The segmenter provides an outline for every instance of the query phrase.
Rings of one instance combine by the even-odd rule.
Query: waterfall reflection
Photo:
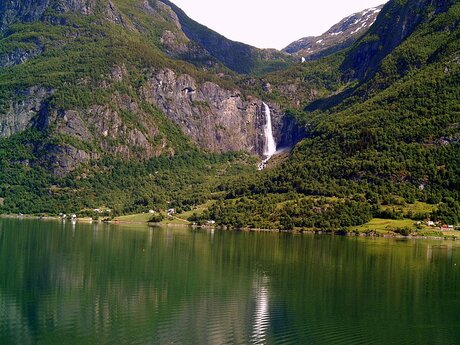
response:
[[[254,316],[253,327],[251,338],[251,342],[255,344],[264,344],[266,339],[266,335],[270,320],[269,311],[269,278],[265,275],[261,276],[257,275],[253,285],[256,307]]]

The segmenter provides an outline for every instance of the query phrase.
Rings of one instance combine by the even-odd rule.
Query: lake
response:
[[[73,224],[69,222],[8,219],[0,219],[0,344],[460,344],[460,242],[451,241],[405,240],[343,237],[324,235],[297,235],[269,233],[227,232],[181,228],[152,228],[145,226],[122,226],[103,224]]]

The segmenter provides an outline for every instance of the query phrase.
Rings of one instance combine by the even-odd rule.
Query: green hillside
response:
[[[215,217],[223,223],[259,227],[267,226],[266,220],[275,227],[299,227],[338,228],[363,223],[382,212],[380,205],[398,202],[410,203],[419,200],[436,204],[442,202],[446,205],[444,214],[431,215],[445,222],[455,223],[459,221],[460,177],[460,79],[459,33],[460,4],[456,3],[445,12],[438,13],[415,26],[414,32],[396,48],[385,56],[372,77],[357,85],[352,84],[340,94],[309,104],[306,112],[296,112],[308,126],[308,137],[298,145],[285,163],[255,177],[246,184],[226,185],[227,200],[213,209]],[[392,1],[384,9],[383,18],[390,23],[395,17],[388,17],[385,13],[394,13],[394,7],[400,8],[401,2]],[[346,58],[355,55],[363,43],[359,42],[347,53]],[[412,8],[412,2],[408,1],[406,5]],[[375,24],[382,24],[382,19]],[[430,214],[423,214],[422,219]]]
[[[375,218],[424,220],[429,218],[450,224],[459,223],[460,213],[460,3],[456,1],[412,0],[392,0],[385,5],[375,23],[353,46],[322,59],[293,65],[290,57],[281,53],[261,50],[229,40],[192,20],[168,1],[100,0],[70,2],[37,0],[33,12],[25,3],[16,8],[6,2],[0,5],[0,213],[73,213],[91,215],[94,208],[107,207],[116,215],[171,208],[188,211],[201,204],[211,205],[195,221],[215,220],[218,224],[238,227],[328,229],[344,231]],[[256,171],[256,164],[263,150],[263,101],[271,105],[276,134],[281,140],[305,137],[290,153],[273,159],[266,170]],[[422,202],[429,205],[421,211],[412,211]]]

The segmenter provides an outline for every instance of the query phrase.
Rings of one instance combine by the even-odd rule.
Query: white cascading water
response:
[[[258,169],[263,170],[266,166],[266,164],[270,159],[276,152],[276,143],[273,134],[270,107],[263,101],[265,115],[266,119],[266,123],[264,127],[265,142],[264,153],[265,159],[259,164]]]

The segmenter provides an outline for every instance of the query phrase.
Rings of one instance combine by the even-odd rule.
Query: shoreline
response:
[[[380,238],[416,240],[451,240],[453,241],[460,240],[460,230],[458,236],[452,235],[430,236],[405,236],[395,233],[378,233],[377,230],[364,232],[349,230],[345,233],[341,230],[334,231],[330,230],[311,229],[303,230],[262,229],[256,228],[244,228],[238,229],[225,226],[212,226],[188,224],[171,223],[167,224],[136,221],[130,221],[112,220],[108,221],[94,220],[87,218],[77,218],[73,222],[86,224],[101,223],[115,225],[144,225],[148,227],[171,227],[188,228],[225,231],[246,232],[273,233],[285,233],[297,235],[329,235],[347,237]],[[71,219],[63,219],[58,216],[45,216],[23,215],[0,214],[0,218],[13,219],[43,220],[64,221],[72,221]]]

